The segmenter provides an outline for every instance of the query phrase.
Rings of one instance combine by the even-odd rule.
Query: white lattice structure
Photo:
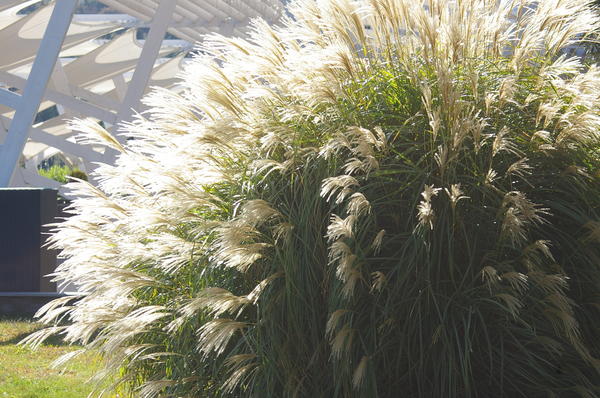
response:
[[[119,140],[118,125],[131,119],[134,112],[141,110],[140,100],[151,86],[174,87],[186,53],[205,34],[212,32],[235,36],[243,36],[251,19],[259,16],[274,24],[284,11],[280,0],[100,0],[120,13],[99,16],[73,15],[78,0],[58,0],[28,15],[21,15],[17,12],[37,1],[0,0],[0,88],[0,118],[0,187],[33,186],[59,189],[66,197],[61,184],[37,174],[37,166],[42,160],[59,153],[91,171],[94,162],[111,162],[115,155],[104,148],[80,145],[75,139],[76,132],[69,130],[68,119],[90,117],[104,123]],[[56,105],[59,115],[42,123],[33,125],[37,112]],[[121,29],[131,29],[104,43],[94,39]],[[140,27],[150,27],[147,37],[143,43],[136,39],[135,30]],[[182,40],[163,40],[167,32]]]

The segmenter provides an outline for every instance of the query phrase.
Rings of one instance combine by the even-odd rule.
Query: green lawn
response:
[[[40,326],[28,320],[0,318],[0,398],[85,398],[92,391],[93,383],[89,381],[90,377],[101,366],[99,357],[89,354],[84,355],[75,359],[64,369],[54,369],[50,366],[52,362],[63,354],[79,348],[65,345],[58,339],[52,339],[45,345],[34,351],[29,348],[16,345],[19,341]],[[105,395],[105,397],[118,397],[115,395]]]

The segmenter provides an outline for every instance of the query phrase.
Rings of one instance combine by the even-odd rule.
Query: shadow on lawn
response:
[[[15,323],[15,328],[17,324],[25,322],[28,323],[26,330],[15,332],[17,333],[11,333],[7,336],[2,333],[2,328],[0,328],[0,346],[16,345],[29,335],[45,327],[44,325],[34,323],[31,317],[12,317],[0,316],[0,323]],[[46,339],[43,345],[46,346],[68,346],[69,344],[65,342],[61,337],[53,335]]]

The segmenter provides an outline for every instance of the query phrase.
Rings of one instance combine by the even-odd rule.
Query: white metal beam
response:
[[[59,58],[55,64],[54,70],[51,77],[51,81],[57,91],[61,92],[70,96],[74,96],[70,89],[68,78],[65,72],[60,59]],[[56,104],[57,109],[59,114],[63,114],[65,111],[64,107],[60,104]]]
[[[0,150],[0,187],[8,187],[28,137],[30,127],[34,120],[43,97],[49,80],[51,76],[65,37],[70,25],[75,8],[78,0],[61,0],[56,2],[55,7],[50,18],[26,84],[20,104],[17,108],[7,136]]]
[[[131,121],[135,111],[139,108],[140,102],[151,76],[155,62],[160,50],[163,39],[172,20],[172,16],[178,0],[161,0],[155,12],[154,17],[150,25],[150,29],[135,70],[126,92],[125,97],[116,118],[117,123]],[[125,137],[115,134],[120,141],[125,141]],[[117,133],[118,126],[115,126],[115,131],[112,133]]]
[[[18,107],[21,102],[21,95],[2,88],[0,88],[0,104],[7,106],[14,109],[18,108]]]
[[[127,92],[127,84],[123,75],[124,74],[121,74],[114,76],[112,80],[115,86],[116,92],[118,97],[121,102],[123,101]]]
[[[109,122],[114,122],[115,115],[108,111],[118,109],[119,105],[116,101],[101,95],[92,92],[83,88],[69,84],[69,90],[75,97],[64,94],[52,88],[47,87],[44,99],[63,105],[67,107],[73,106],[78,107],[78,106],[85,107],[86,110],[91,110],[90,116]],[[27,83],[27,80],[8,72],[0,71],[0,81],[20,89],[23,89]],[[82,102],[79,98],[86,100]],[[83,109],[81,112],[85,112]]]
[[[32,128],[30,134],[32,140],[39,142],[73,155],[92,161],[99,162],[103,162],[104,158],[102,154],[94,150],[90,147],[85,146],[68,141],[62,137],[58,137],[36,128]]]
[[[65,94],[69,95],[73,95],[70,89],[69,81],[65,71],[60,60],[55,63],[53,74],[52,72],[51,80],[53,85],[56,90]]]
[[[151,20],[153,10],[144,5],[137,2],[130,3],[129,1],[124,3],[118,0],[100,0],[105,4],[111,7],[117,8],[117,9],[130,15],[140,19],[140,20],[147,21]]]

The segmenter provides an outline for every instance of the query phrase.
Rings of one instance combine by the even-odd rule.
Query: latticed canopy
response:
[[[142,111],[141,97],[155,86],[177,90],[177,76],[195,42],[201,41],[204,35],[214,32],[228,36],[244,36],[253,18],[260,17],[274,24],[283,14],[283,4],[278,0],[101,0],[110,12],[103,14],[76,14],[77,0],[59,0],[44,6],[41,1],[0,0],[0,129],[0,186],[39,186],[59,189],[64,196],[68,196],[61,184],[38,175],[38,168],[43,161],[57,155],[63,160],[89,173],[95,168],[94,162],[114,162],[114,153],[101,146],[82,145],[68,122],[75,118],[92,118],[102,123],[120,140],[118,124],[129,121],[134,113]]]

